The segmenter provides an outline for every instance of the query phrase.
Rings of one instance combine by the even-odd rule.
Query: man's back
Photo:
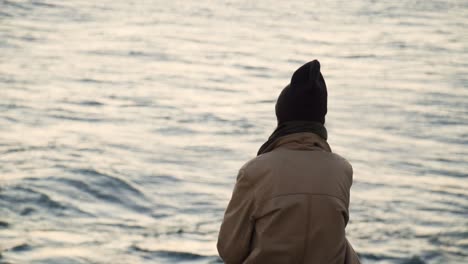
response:
[[[256,158],[249,162],[242,168],[238,183],[246,187],[238,191],[237,196],[245,201],[246,196],[250,200],[249,204],[242,204],[248,207],[243,218],[251,219],[251,236],[244,236],[251,241],[234,241],[230,239],[234,233],[242,234],[244,230],[236,230],[237,222],[232,226],[226,218],[221,229],[218,247],[221,255],[227,263],[242,263],[346,263],[347,251],[349,256],[352,250],[346,241],[344,229],[348,220],[349,190],[352,183],[352,169],[348,162],[339,156],[331,152],[327,143],[318,136],[312,133],[297,133],[283,137],[274,144],[271,151]],[[233,252],[231,247],[223,248],[233,242],[240,245],[247,244],[248,252]],[[239,210],[234,206],[230,207],[225,214]],[[236,259],[244,254],[242,261]]]

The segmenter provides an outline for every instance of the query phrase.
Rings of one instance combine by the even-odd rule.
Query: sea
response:
[[[468,0],[361,0],[347,1],[201,0],[197,1],[163,0],[0,0],[0,264],[161,263],[222,263],[216,249],[218,231],[240,167],[253,157],[276,126],[275,104],[278,94],[289,82],[293,72],[307,61],[318,59],[328,87],[328,110],[326,125],[332,150],[346,158],[353,165],[354,173],[347,236],[364,263],[399,264],[468,263]]]

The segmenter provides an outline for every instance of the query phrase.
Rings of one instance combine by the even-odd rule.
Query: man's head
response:
[[[280,94],[276,104],[276,114],[278,122],[278,125],[286,122],[295,121],[312,121],[324,124],[327,111],[327,90],[325,82],[320,70],[320,65],[319,61],[315,60],[305,64],[295,71],[291,79],[290,84],[285,87]]]

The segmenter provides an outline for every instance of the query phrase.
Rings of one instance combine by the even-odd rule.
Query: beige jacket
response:
[[[237,178],[237,181],[220,230],[217,247],[221,257],[227,264],[244,263],[277,264],[300,263],[320,264],[345,263],[360,263],[357,255],[345,237],[345,227],[349,218],[349,206],[350,188],[352,184],[352,167],[345,159],[336,154],[332,153],[328,143],[313,133],[294,133],[280,138],[270,146],[270,151],[255,158],[242,167]]]

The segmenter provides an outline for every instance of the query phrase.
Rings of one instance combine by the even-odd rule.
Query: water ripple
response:
[[[0,149],[0,238],[2,245],[0,263],[138,263],[153,262],[220,263],[215,247],[218,229],[239,168],[252,157],[276,125],[274,106],[277,95],[290,79],[294,69],[314,58],[320,59],[329,92],[329,111],[326,124],[332,148],[350,160],[355,170],[348,237],[365,263],[462,263],[467,257],[467,204],[468,89],[465,27],[468,5],[467,1],[330,1],[320,5],[298,1],[200,1],[196,2],[116,1],[0,0]]]

